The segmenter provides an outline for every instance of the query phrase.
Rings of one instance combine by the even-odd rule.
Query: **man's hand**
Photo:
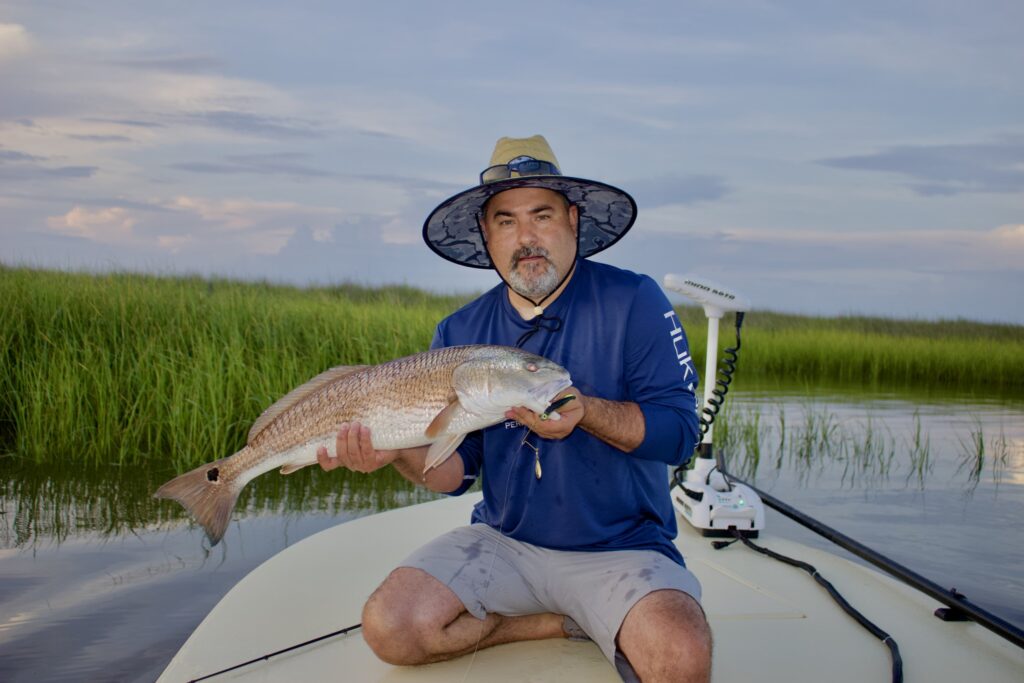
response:
[[[551,402],[552,403],[563,397],[571,394],[577,397],[573,400],[568,402],[556,411],[562,418],[557,420],[542,420],[539,414],[525,407],[516,407],[506,412],[505,417],[516,420],[541,437],[552,439],[562,439],[568,436],[576,427],[584,417],[586,413],[585,397],[573,386],[559,393]]]
[[[328,471],[342,467],[358,472],[369,473],[386,466],[394,461],[401,454],[400,450],[383,451],[373,449],[369,428],[359,423],[342,423],[336,438],[336,457],[330,457],[325,446],[317,449],[317,460],[323,470]]]

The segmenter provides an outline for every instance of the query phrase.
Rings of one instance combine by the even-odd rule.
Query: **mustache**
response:
[[[511,257],[511,268],[516,269],[519,259],[530,257],[539,256],[550,262],[549,253],[545,248],[537,246],[523,246],[516,250]]]

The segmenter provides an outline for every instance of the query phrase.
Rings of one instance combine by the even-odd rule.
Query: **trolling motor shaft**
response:
[[[751,307],[747,299],[726,288],[694,275],[681,276],[670,274],[664,277],[664,287],[683,294],[702,305],[708,321],[707,358],[704,378],[705,384],[701,422],[704,433],[693,466],[678,483],[672,493],[673,504],[683,517],[705,536],[733,536],[733,530],[750,537],[756,537],[765,524],[764,505],[757,493],[745,485],[729,481],[718,466],[713,447],[713,422],[721,406],[737,357],[739,346],[739,329],[744,313]],[[737,347],[726,351],[731,355],[725,360],[729,368],[722,372],[725,380],[715,381],[720,320],[729,311],[737,314]]]

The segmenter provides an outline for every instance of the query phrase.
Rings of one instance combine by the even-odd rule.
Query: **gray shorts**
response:
[[[616,664],[616,635],[629,610],[643,597],[656,590],[673,589],[687,593],[699,602],[701,593],[699,581],[690,571],[659,552],[648,550],[630,550],[587,552],[552,550],[511,539],[485,524],[475,524],[452,530],[421,547],[402,562],[401,566],[422,569],[452,590],[472,615],[483,620],[489,611],[506,617],[548,612],[565,615],[574,620],[599,647],[611,663]]]

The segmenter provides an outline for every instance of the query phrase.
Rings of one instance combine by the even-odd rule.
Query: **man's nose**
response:
[[[529,223],[520,224],[518,232],[518,237],[520,245],[536,245],[538,242],[538,232],[533,225]]]

